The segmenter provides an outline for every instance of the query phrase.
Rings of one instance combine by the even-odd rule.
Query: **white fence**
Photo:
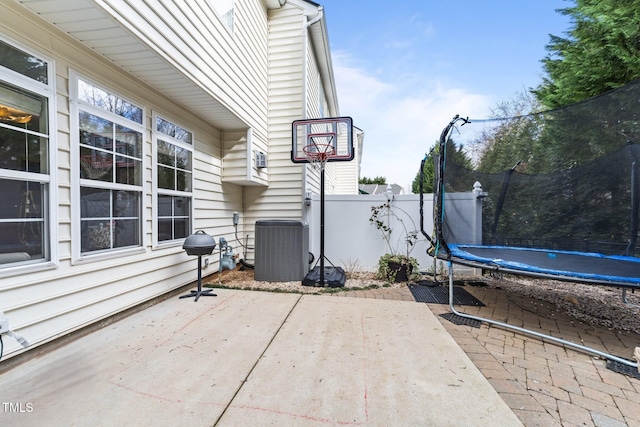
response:
[[[421,232],[419,194],[389,196],[385,195],[325,195],[325,219],[324,224],[325,256],[333,265],[360,271],[375,271],[379,257],[390,251],[381,232],[370,221],[372,207],[384,204],[391,197],[392,210],[401,219],[408,231],[418,231],[418,240],[409,254],[418,260],[421,271],[434,271],[434,259],[427,254],[430,244]],[[455,234],[457,242],[474,243],[481,243],[481,203],[474,192],[456,194],[455,200],[448,203],[446,207],[449,213],[456,216]],[[309,208],[307,220],[309,224],[310,240],[310,250],[317,259],[320,254],[320,195],[313,195]],[[405,236],[403,226],[397,219],[390,215],[388,224],[391,229],[391,244],[397,253],[405,253]],[[423,228],[430,238],[434,232],[433,217],[433,194],[424,194],[423,199]]]

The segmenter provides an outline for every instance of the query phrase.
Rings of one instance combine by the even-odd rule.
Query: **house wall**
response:
[[[327,100],[328,90],[335,90],[322,81],[316,52],[310,40],[308,21],[298,1],[289,1],[281,8],[268,11],[269,32],[269,188],[245,187],[246,216],[244,220],[245,234],[249,236],[249,246],[253,246],[253,239],[256,221],[266,219],[285,219],[310,221],[309,212],[304,200],[307,193],[320,195],[320,173],[309,165],[291,163],[292,135],[292,121],[304,118],[336,117],[340,113],[331,109]],[[358,160],[353,162],[327,164],[325,176],[325,194],[358,194]],[[250,250],[247,258],[252,259],[254,255]]]
[[[351,162],[335,162],[330,164],[331,167],[336,178],[333,194],[349,194],[353,195],[358,194],[358,161],[357,156]],[[354,144],[357,143],[354,136]]]
[[[267,100],[268,94],[267,77],[267,33],[266,8],[261,0],[235,2],[234,32],[230,32],[205,1],[190,2],[182,1],[146,1],[102,0],[101,4],[121,26],[131,31],[192,80],[199,89],[209,92],[251,127],[255,136],[266,141],[267,129]]]
[[[354,157],[352,161],[348,162],[336,162],[331,164],[331,167],[335,168],[336,184],[334,191],[334,194],[354,195],[359,194],[359,185],[360,173],[361,155],[363,150],[364,136],[364,132],[358,128],[354,126],[353,131],[353,141]]]
[[[305,91],[305,113],[299,118],[317,118],[330,117],[335,115],[328,111],[328,108],[316,60],[316,54],[311,43],[307,43],[306,55],[306,73],[307,77]],[[307,184],[305,189],[315,194],[319,194],[321,190],[321,180],[319,171],[310,166],[306,166],[305,170]],[[335,169],[330,166],[325,168],[325,181],[324,190],[325,194],[333,194],[335,186]]]
[[[300,8],[287,3],[284,7],[269,11],[269,34],[268,38],[269,60],[269,71],[268,75],[269,87],[268,107],[269,125],[269,149],[268,156],[269,188],[253,187],[245,187],[245,232],[251,236],[249,246],[253,246],[253,235],[256,221],[264,219],[289,219],[298,220],[303,217],[303,194],[305,186],[304,170],[305,165],[291,163],[291,123],[304,116],[304,90],[307,80],[304,75],[306,70],[305,59],[307,36],[304,28],[306,19]]]
[[[222,181],[224,132],[207,124],[195,114],[123,71],[13,2],[7,2],[0,17],[0,38],[20,45],[55,61],[56,111],[52,119],[51,153],[56,159],[53,184],[50,189],[54,221],[52,225],[53,257],[50,264],[0,270],[0,308],[9,318],[11,328],[25,337],[34,347],[196,280],[197,258],[185,255],[181,241],[157,246],[153,241],[153,218],[156,214],[153,199],[153,165],[151,139],[152,114],[157,113],[192,131],[195,137],[193,160],[194,182],[193,198],[194,212],[193,230],[203,230],[217,239],[222,236],[231,242],[234,238],[233,212],[243,212],[243,187]],[[72,131],[69,91],[71,71],[84,76],[145,108],[143,195],[143,243],[139,250],[126,254],[116,252],[87,261],[73,259],[73,247],[80,244],[74,238],[74,210],[79,208],[71,203],[79,179],[73,175],[74,165]],[[245,87],[243,91],[232,83],[233,69],[215,78],[224,80],[235,93],[228,94],[230,98],[243,98],[251,101],[238,106],[261,139],[266,140],[266,115],[262,112],[266,104],[266,80],[257,87]],[[262,22],[261,28],[265,29],[265,12],[260,2],[253,2],[253,9],[239,9],[241,14],[250,13],[255,22]],[[23,351],[13,340],[4,339],[4,360]],[[211,274],[217,271],[218,256],[216,251],[211,257],[211,265],[202,273]],[[261,73],[266,67],[249,72],[245,78]],[[232,68],[239,68],[253,62],[251,58],[245,63],[238,63]],[[258,58],[264,62],[265,49],[261,49]],[[258,97],[247,95],[254,90],[260,93]]]
[[[244,185],[268,185],[268,175],[266,170],[256,168],[254,160],[255,152],[268,152],[267,107],[268,88],[267,77],[267,23],[265,5],[259,0],[236,2],[234,10],[234,29],[231,33],[205,2],[125,2],[121,0],[106,0],[103,5],[118,22],[154,48],[160,56],[164,57],[192,81],[196,87],[191,89],[211,93],[220,103],[233,112],[247,124],[238,129],[225,127],[223,150],[223,181]],[[234,137],[237,131],[244,135],[244,140]]]

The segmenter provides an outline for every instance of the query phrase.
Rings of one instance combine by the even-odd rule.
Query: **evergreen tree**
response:
[[[376,176],[375,178],[361,177],[359,180],[359,184],[371,184],[386,185],[387,181],[385,177],[381,176]]]
[[[424,162],[423,167],[423,187],[422,189],[423,193],[429,193],[433,192],[434,183],[435,181],[435,168],[434,161],[433,157],[427,157]],[[412,182],[412,194],[420,194],[420,172],[419,170]]]
[[[546,108],[556,108],[566,106],[600,94],[623,85],[640,77],[640,0],[574,0],[575,6],[557,10],[562,14],[570,17],[571,27],[564,37],[550,35],[550,43],[545,47],[550,54],[542,61],[546,76],[541,85],[532,92]]]

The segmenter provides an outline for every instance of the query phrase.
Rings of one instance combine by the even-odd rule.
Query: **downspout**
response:
[[[252,128],[248,128],[246,134],[246,155],[247,159],[246,170],[246,177],[247,181],[252,181],[253,175],[253,165],[252,132]]]
[[[323,7],[319,6],[317,15],[313,19],[309,20],[304,24],[303,31],[303,84],[302,88],[303,92],[303,118],[308,119],[308,105],[307,107],[308,97],[307,89],[308,83],[308,65],[309,43],[309,27],[319,21],[323,18]],[[305,201],[307,190],[307,165],[303,163],[302,188],[300,203],[303,208],[303,221],[310,222],[308,217],[310,210],[310,208],[306,206]]]
[[[318,8],[318,15],[310,21],[307,22],[305,29],[306,29],[310,26],[319,21],[323,18],[323,8],[324,7],[320,6]]]

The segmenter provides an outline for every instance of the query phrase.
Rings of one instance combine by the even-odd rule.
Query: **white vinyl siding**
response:
[[[107,10],[128,28],[141,36],[158,54],[177,66],[198,88],[183,89],[186,94],[195,90],[206,90],[239,117],[243,117],[256,133],[266,136],[267,75],[266,60],[267,56],[266,43],[267,28],[265,11],[260,1],[237,2],[234,9],[235,22],[234,33],[230,33],[207,2],[186,1],[164,2],[126,2],[115,0],[108,0],[104,2],[112,7]]]
[[[355,158],[352,162],[336,162],[331,164],[333,174],[336,178],[336,185],[333,194],[358,194],[357,175],[357,162]]]
[[[216,12],[222,21],[227,27],[232,34],[234,31],[234,13],[235,15],[234,6],[234,0],[206,0]]]
[[[326,100],[316,59],[316,54],[310,42],[307,47],[307,56],[306,54],[307,67],[306,104],[307,118],[322,118],[322,111],[321,106],[326,105]],[[320,173],[311,167],[307,166],[307,177],[308,183],[307,188],[311,189],[314,193],[319,194],[320,190]],[[333,194],[335,186],[335,168],[329,164],[325,169],[325,185],[324,190],[325,194]]]
[[[334,194],[347,195],[355,195],[359,194],[359,186],[361,154],[364,137],[363,131],[354,126],[353,131],[354,159],[349,162],[340,162],[332,163],[332,167],[335,167],[336,185]]]
[[[268,106],[269,120],[269,149],[268,154],[269,186],[267,190],[246,186],[247,210],[247,222],[251,224],[260,219],[291,219],[298,220],[303,217],[303,166],[290,161],[291,145],[291,125],[293,120],[301,119],[304,112],[303,104],[304,68],[304,40],[303,31],[304,19],[300,10],[287,4],[283,8],[269,11],[269,102]]]

